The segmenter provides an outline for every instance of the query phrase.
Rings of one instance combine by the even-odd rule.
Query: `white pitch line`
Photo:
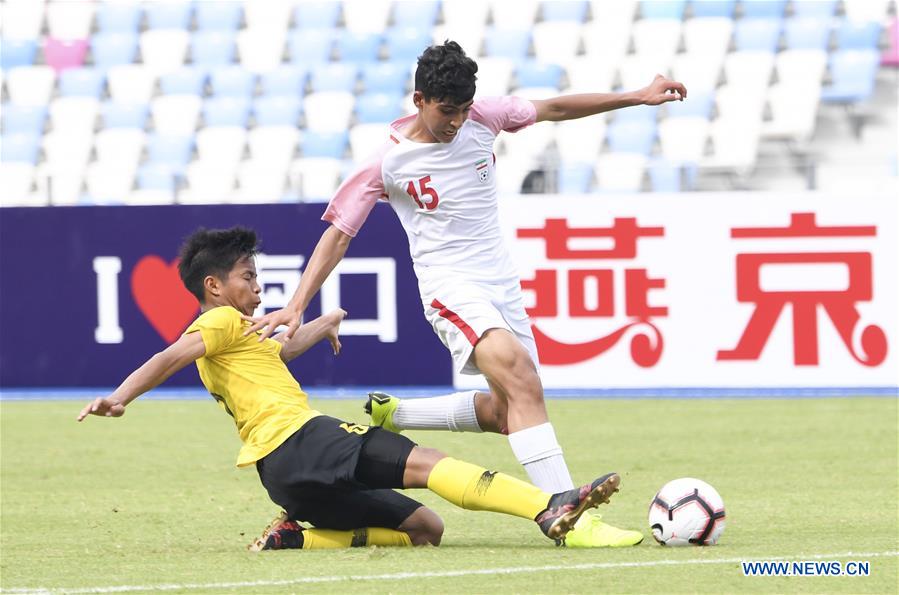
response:
[[[768,557],[761,555],[754,557],[688,560],[664,560],[637,562],[616,562],[548,565],[528,567],[507,567],[431,572],[409,572],[372,575],[346,575],[311,577],[270,581],[251,581],[190,584],[127,585],[104,587],[58,588],[24,588],[0,589],[0,593],[44,595],[75,595],[97,593],[117,593],[151,591],[178,591],[202,589],[230,589],[283,586],[350,581],[392,581],[409,579],[446,578],[485,575],[506,575],[541,572],[581,570],[597,570],[623,568],[643,568],[667,566],[725,564],[736,564],[750,560],[807,560],[811,559],[895,557],[899,555],[899,551],[879,552],[847,552],[809,555],[804,554],[776,557]]]

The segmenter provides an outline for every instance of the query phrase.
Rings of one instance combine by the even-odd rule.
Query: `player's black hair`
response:
[[[238,260],[255,255],[259,249],[256,231],[238,225],[229,229],[211,229],[200,228],[186,238],[179,252],[179,274],[184,285],[202,304],[204,300],[204,279],[210,275],[225,280]]]
[[[467,57],[460,45],[453,41],[447,40],[441,45],[435,45],[427,48],[418,59],[418,64],[415,75],[415,91],[421,91],[426,100],[447,101],[459,105],[471,100],[475,94],[477,65],[471,58]]]

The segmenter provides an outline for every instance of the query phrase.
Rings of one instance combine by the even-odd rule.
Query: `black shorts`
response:
[[[415,443],[405,437],[379,428],[350,423],[328,416],[318,416],[308,422],[271,453],[256,463],[261,482],[274,502],[284,508],[290,518],[321,528],[344,530],[366,527],[383,527],[395,529],[422,504],[390,489],[402,487],[406,461]]]

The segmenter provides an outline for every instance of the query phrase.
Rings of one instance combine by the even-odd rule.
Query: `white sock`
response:
[[[474,402],[476,391],[467,391],[447,395],[425,398],[402,399],[393,415],[393,422],[398,428],[411,430],[422,429],[430,429],[449,430],[457,432],[483,432],[477,421]]]
[[[561,447],[558,443],[551,423],[546,423],[508,434],[509,442],[517,459],[524,467],[533,485],[548,493],[553,494],[575,488],[563,456]]]

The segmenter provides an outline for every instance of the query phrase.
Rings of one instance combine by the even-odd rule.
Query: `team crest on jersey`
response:
[[[479,180],[483,183],[487,182],[489,178],[489,174],[488,159],[481,159],[475,163],[474,167],[478,175]]]

